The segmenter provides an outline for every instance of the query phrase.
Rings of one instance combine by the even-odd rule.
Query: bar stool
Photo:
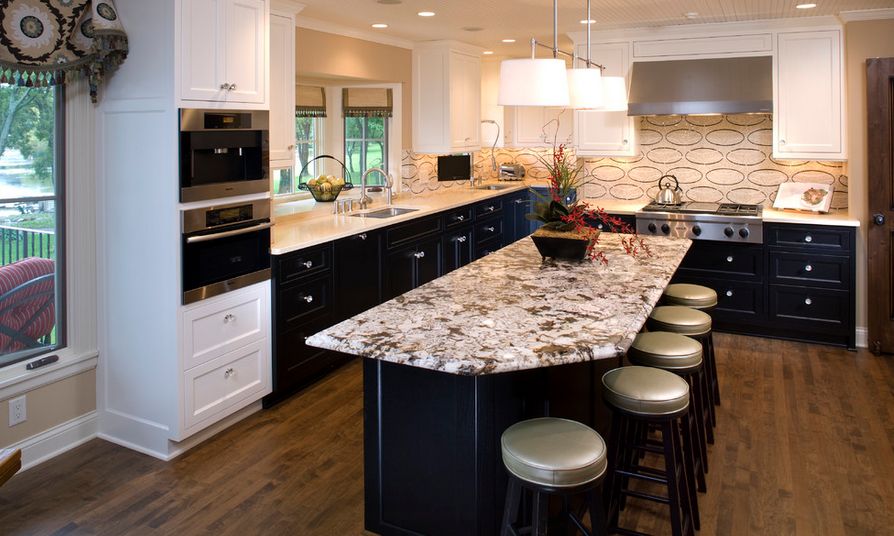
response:
[[[681,429],[684,441],[692,444],[689,427],[680,425],[689,410],[690,390],[687,382],[675,374],[653,367],[627,366],[608,371],[602,378],[604,399],[613,413],[609,457],[610,466],[606,484],[608,492],[608,520],[610,533],[639,534],[619,526],[619,517],[626,498],[631,497],[654,501],[669,505],[673,536],[692,534],[698,529],[698,505],[690,488],[684,452],[680,443]],[[630,478],[667,485],[667,496],[654,495],[628,488]],[[663,455],[665,462],[663,471],[640,464],[639,455],[643,451]],[[662,434],[661,447],[656,447],[643,440],[642,429],[649,426],[656,426]]]
[[[716,414],[714,409],[719,395],[716,366],[713,350],[712,321],[711,316],[702,311],[684,306],[659,306],[654,308],[647,322],[647,326],[650,331],[665,331],[684,335],[697,339],[704,347],[703,353],[705,360],[705,368],[708,375],[709,384],[708,413],[712,426],[716,426]],[[708,433],[708,442],[713,444],[713,432]]]
[[[600,488],[607,467],[606,444],[599,434],[584,424],[566,419],[546,417],[527,420],[512,425],[503,432],[501,439],[502,458],[509,477],[501,531],[501,536],[515,536],[524,532],[537,536],[546,535],[549,495],[562,495],[568,520],[584,535],[604,535],[606,524]],[[587,494],[587,507],[590,512],[591,530],[587,531],[580,518],[568,510],[568,498],[578,494]],[[524,528],[516,527],[523,490],[532,492],[532,526]]]
[[[663,295],[665,305],[673,305],[684,306],[702,310],[709,310],[717,306],[718,300],[716,292],[711,288],[700,285],[681,283],[667,285]]]
[[[697,489],[701,492],[706,492],[706,484],[705,475],[708,471],[708,460],[706,442],[706,429],[710,427],[704,415],[707,410],[707,381],[704,371],[702,355],[702,345],[697,341],[687,336],[666,332],[655,331],[638,334],[628,352],[627,357],[631,364],[662,369],[676,374],[686,380],[690,388],[692,410],[687,415],[687,423],[693,436],[697,438],[696,445],[684,445],[688,455],[690,464],[698,484]]]

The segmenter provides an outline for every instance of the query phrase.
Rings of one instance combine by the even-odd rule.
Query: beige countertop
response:
[[[273,228],[271,254],[278,255],[339,239],[461,206],[523,190],[528,187],[524,183],[504,183],[506,188],[499,190],[472,189],[464,184],[428,194],[418,195],[400,194],[394,196],[391,206],[418,209],[413,212],[394,217],[379,219],[358,217],[342,214],[332,215],[333,203],[315,203],[313,199],[283,204],[275,208],[276,224]],[[374,193],[370,195],[374,200],[369,210],[386,207],[383,193]],[[359,192],[351,192],[346,198],[356,197]]]
[[[778,210],[770,208],[765,208],[763,212],[763,221],[766,223],[793,223],[823,225],[856,227],[860,227],[860,221],[850,216],[847,210],[833,210],[824,214],[805,212],[790,210]]]

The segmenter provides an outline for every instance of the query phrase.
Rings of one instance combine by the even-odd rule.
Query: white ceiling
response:
[[[384,36],[412,41],[452,39],[494,50],[496,55],[526,55],[531,36],[544,41],[552,41],[552,0],[404,0],[399,4],[387,5],[375,0],[301,0],[307,7],[300,15],[364,31],[379,33]],[[593,30],[635,27],[649,27],[671,25],[830,15],[836,15],[844,11],[893,8],[893,0],[592,0],[592,18],[596,20]],[[559,34],[586,29],[579,21],[585,18],[586,0],[559,0]],[[795,9],[795,4],[809,1],[818,4],[814,9]],[[422,18],[415,14],[420,11],[435,11],[436,17]],[[382,30],[372,30],[371,23],[387,23],[389,28]],[[516,38],[518,43],[509,46],[500,42],[503,38]],[[698,17],[694,19],[683,17],[686,12],[698,12]],[[482,28],[476,32],[465,31],[464,27]]]

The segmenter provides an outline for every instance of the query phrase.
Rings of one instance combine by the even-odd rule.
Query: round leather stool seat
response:
[[[686,409],[689,404],[689,384],[677,374],[656,368],[639,366],[628,366],[611,370],[603,375],[604,397],[607,402],[616,408],[639,415],[650,416],[670,415]]]
[[[664,331],[693,336],[704,335],[711,331],[712,322],[711,316],[702,311],[684,306],[659,306],[654,309],[648,320],[648,328],[653,331]]]
[[[641,366],[652,367],[679,372],[684,372],[697,369],[702,365],[702,345],[697,341],[687,336],[669,332],[655,331],[638,334],[627,354],[628,358],[632,364]]]
[[[713,289],[704,286],[684,283],[669,284],[664,293],[665,304],[672,305],[685,306],[699,309],[716,307],[718,301],[717,294]]]
[[[592,482],[602,477],[607,468],[607,449],[603,438],[591,428],[578,422],[565,419],[547,417],[527,420],[514,424],[505,430],[501,437],[502,459],[508,471],[523,481],[549,487],[576,487]]]

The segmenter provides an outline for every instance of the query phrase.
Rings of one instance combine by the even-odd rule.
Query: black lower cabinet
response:
[[[334,251],[333,260],[334,281],[338,283],[334,286],[334,315],[338,321],[348,319],[381,303],[381,243],[382,233],[377,230],[362,233],[336,241],[333,247]]]
[[[503,220],[504,244],[508,245],[528,236],[533,232],[532,223],[526,216],[532,212],[532,194],[527,190],[508,195],[504,200],[504,218]]]
[[[440,276],[441,272],[441,237],[436,237],[409,246],[398,249],[386,254],[384,261],[383,280],[383,300],[388,300],[407,292]]]
[[[443,256],[443,266],[442,273],[446,274],[469,263],[473,260],[474,248],[473,235],[472,228],[468,226],[463,228],[453,229],[449,229],[445,234],[442,240]]]

